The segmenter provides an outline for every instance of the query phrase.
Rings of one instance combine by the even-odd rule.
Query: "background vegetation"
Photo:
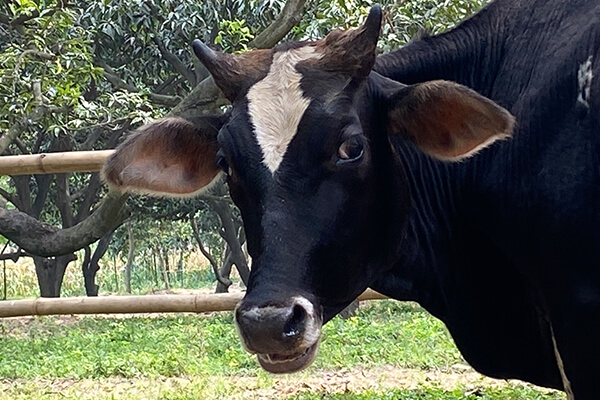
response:
[[[267,0],[184,1],[124,0],[114,1],[10,0],[0,3],[0,154],[26,154],[43,152],[113,148],[130,129],[170,112],[197,113],[218,110],[224,103],[220,97],[208,98],[211,91],[206,89],[207,72],[191,53],[189,43],[197,37],[227,52],[236,52],[272,45],[280,40],[316,39],[336,28],[350,28],[362,23],[374,1],[308,0]],[[246,278],[248,266],[242,248],[244,236],[237,213],[228,200],[226,189],[221,188],[212,199],[195,199],[184,202],[138,198],[128,200],[129,213],[121,212],[123,199],[107,197],[97,174],[66,174],[0,177],[0,198],[5,211],[0,217],[0,234],[5,235],[2,259],[8,260],[7,295],[11,298],[41,294],[45,296],[96,294],[100,291],[141,293],[180,286],[199,287],[208,279],[219,280],[217,291],[227,291],[232,265]],[[380,43],[381,52],[390,51],[423,32],[438,33],[448,29],[481,7],[486,0],[383,0],[385,20]],[[59,229],[97,230],[93,241],[75,246],[70,243],[60,243],[60,237],[39,235],[27,241],[16,242],[9,233],[23,214],[34,218],[28,229],[33,230],[41,226],[37,221],[47,223]],[[54,257],[58,252],[40,254],[40,246],[49,242],[69,249],[66,256]],[[111,207],[112,219],[91,221],[103,200]],[[199,241],[213,261],[199,264]],[[12,263],[23,259],[31,260],[17,267]],[[33,287],[32,270],[40,289]],[[192,221],[198,228],[198,235],[194,237]]]

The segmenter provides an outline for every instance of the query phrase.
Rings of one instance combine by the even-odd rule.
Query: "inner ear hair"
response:
[[[108,159],[102,172],[105,181],[122,191],[150,194],[165,196],[186,197],[194,195],[210,186],[220,171],[213,161],[218,147],[217,138],[217,126],[213,127],[213,121],[206,120],[207,126],[178,117],[168,117],[156,121],[139,128],[122,143]]]
[[[427,153],[437,158],[447,160],[459,160],[471,156],[497,140],[509,138],[512,134],[516,120],[508,111],[491,100],[464,86],[448,81],[432,81],[407,87],[400,90],[389,100],[388,125],[388,132],[402,134]]]

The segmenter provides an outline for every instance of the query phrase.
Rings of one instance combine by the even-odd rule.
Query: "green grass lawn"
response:
[[[148,318],[49,317],[0,321],[0,399],[236,399],[257,399],[284,398],[300,400],[325,399],[423,399],[564,399],[563,395],[522,384],[485,380],[466,367],[443,325],[414,304],[380,300],[361,307],[356,317],[346,320],[336,318],[325,326],[320,353],[312,367],[300,373],[282,377],[270,375],[259,369],[256,360],[243,350],[232,323],[232,314],[224,313],[211,316],[171,315]]]

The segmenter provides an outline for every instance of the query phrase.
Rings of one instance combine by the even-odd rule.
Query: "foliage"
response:
[[[379,46],[383,52],[389,52],[407,43],[421,34],[439,34],[453,27],[458,23],[478,10],[490,0],[417,0],[408,1],[386,0],[376,1],[368,0],[319,0],[307,13],[300,25],[293,30],[294,38],[313,39],[322,37],[332,30],[340,28],[347,29],[358,26],[363,23],[368,15],[369,9],[375,4],[380,4],[384,10],[384,21]]]
[[[169,279],[171,288],[187,288],[192,289],[207,288],[214,284],[215,278],[213,273],[203,256],[198,252],[189,223],[185,220],[166,220],[147,218],[133,219],[133,230],[136,243],[134,260],[132,270],[132,293],[143,294],[158,290],[164,289],[160,257],[169,259]],[[104,262],[105,268],[100,271],[99,282],[102,288],[107,292],[116,293],[123,290],[123,285],[114,282],[121,280],[122,271],[128,252],[128,244],[127,231],[124,226],[116,232],[108,252],[108,256]],[[214,216],[203,219],[205,228],[200,233],[206,246],[210,248],[215,258],[222,259],[223,243],[214,225]],[[115,265],[117,269],[117,278],[114,274]],[[177,265],[181,260],[182,266]]]
[[[224,52],[247,51],[249,50],[248,43],[255,37],[251,32],[250,28],[245,25],[245,20],[236,20],[238,19],[232,21],[226,20],[219,22],[219,31],[213,42],[219,44]]]
[[[87,138],[86,127],[121,119],[127,117],[142,123],[157,116],[156,112],[140,94],[123,91],[105,92],[92,99],[86,99],[91,86],[102,79],[103,71],[94,61],[94,30],[79,24],[82,10],[62,7],[60,1],[48,1],[43,6],[30,1],[9,2],[9,8],[13,16],[36,11],[40,16],[29,20],[23,32],[9,31],[2,36],[6,41],[0,54],[0,129],[7,130],[29,115],[38,106],[42,105],[49,111],[41,118],[25,125],[20,137],[33,147],[41,129],[50,136],[69,135],[70,139],[80,144]],[[36,99],[33,88],[36,81],[41,83],[41,95]],[[51,141],[43,140],[38,151],[47,151]]]

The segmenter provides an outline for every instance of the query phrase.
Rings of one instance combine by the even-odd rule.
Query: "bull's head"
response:
[[[444,81],[407,86],[372,73],[381,21],[381,8],[373,7],[364,26],[354,31],[334,32],[321,41],[286,44],[270,50],[258,50],[238,55],[219,54],[196,40],[192,47],[234,107],[226,117],[166,118],[139,129],[112,155],[103,174],[116,187],[144,192],[189,195],[205,189],[220,176],[225,176],[232,196],[242,214],[253,264],[247,291],[234,316],[246,350],[257,354],[261,365],[270,372],[292,372],[306,367],[314,358],[322,326],[397,261],[411,202],[403,164],[390,142],[390,137],[405,137],[433,157],[456,160],[511,132],[512,118],[505,110],[465,87]]]

